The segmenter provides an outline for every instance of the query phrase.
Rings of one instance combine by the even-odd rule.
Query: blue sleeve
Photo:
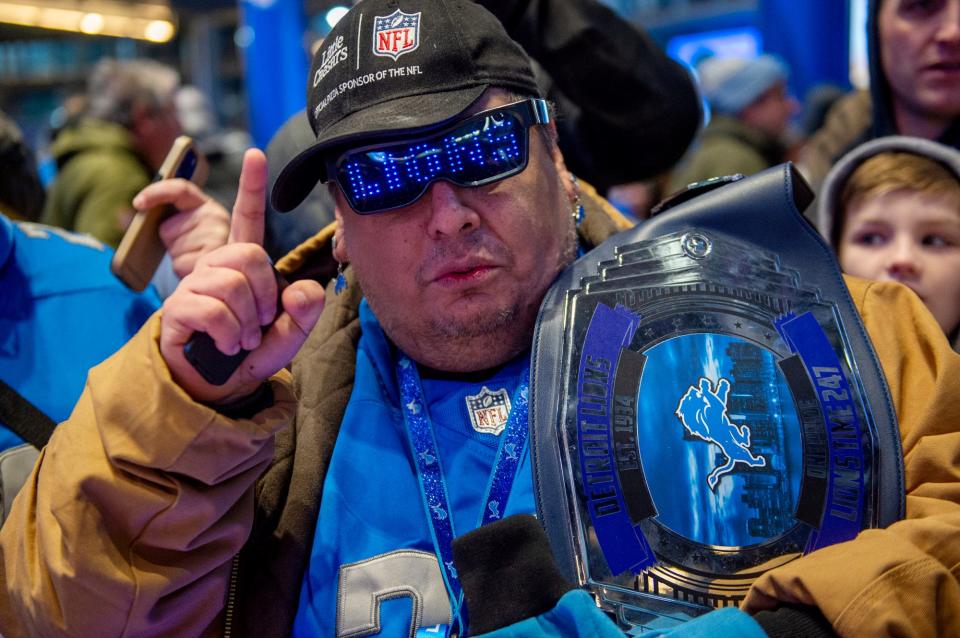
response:
[[[539,637],[582,638],[623,638],[625,634],[619,630],[610,618],[596,606],[592,598],[587,592],[578,589],[569,592],[560,598],[556,606],[548,612],[482,635],[485,638],[535,638]],[[669,629],[637,633],[644,638],[766,638],[767,634],[751,616],[735,608],[725,608],[704,615]]]
[[[657,630],[652,632],[640,634],[645,638],[767,638],[767,634],[756,620],[748,614],[736,608],[731,607],[710,612],[692,620],[665,630]]]
[[[593,599],[586,591],[577,589],[564,594],[553,609],[543,614],[527,619],[482,635],[486,638],[511,638],[558,637],[623,638],[623,634],[603,611],[596,607]]]

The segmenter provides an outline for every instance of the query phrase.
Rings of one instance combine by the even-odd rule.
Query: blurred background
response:
[[[71,116],[71,99],[82,91],[89,71],[100,57],[132,58],[147,57],[172,65],[180,71],[184,83],[194,85],[208,106],[206,127],[248,133],[255,144],[263,147],[286,118],[304,107],[309,53],[346,10],[347,0],[151,0],[0,0],[0,108],[20,125],[43,166],[46,141]],[[765,52],[777,53],[791,66],[790,92],[802,101],[816,87],[827,84],[843,90],[866,83],[863,0],[604,0],[611,8],[648,31],[673,57],[691,65],[706,54],[752,56]]]

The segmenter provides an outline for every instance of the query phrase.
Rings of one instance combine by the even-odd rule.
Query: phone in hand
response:
[[[248,349],[240,349],[236,354],[230,355],[225,354],[217,348],[212,338],[206,332],[194,332],[182,349],[187,360],[208,383],[219,386],[227,382],[249,353]],[[281,294],[288,284],[287,280],[274,267],[273,271],[277,284],[276,314],[273,321],[282,311]],[[262,333],[266,334],[273,322],[261,327]]]
[[[159,227],[163,220],[176,212],[174,206],[164,205],[136,212],[113,257],[110,270],[131,289],[141,292],[149,284],[166,251],[159,234]],[[178,177],[190,180],[202,186],[208,174],[208,165],[204,157],[190,137],[183,135],[176,139],[154,178],[154,182]]]

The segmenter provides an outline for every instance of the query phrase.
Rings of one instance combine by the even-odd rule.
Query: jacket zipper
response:
[[[238,584],[239,568],[239,552],[233,557],[232,562],[225,609],[223,631],[223,638],[230,638],[232,633],[232,625]]]

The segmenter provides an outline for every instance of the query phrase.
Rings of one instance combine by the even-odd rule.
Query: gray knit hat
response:
[[[786,81],[789,74],[788,67],[779,57],[769,54],[765,54],[753,59],[710,57],[701,62],[696,69],[702,94],[714,112],[722,114],[735,115],[753,102],[777,83]]]
[[[839,209],[843,190],[850,177],[859,166],[872,157],[883,153],[896,152],[909,153],[938,162],[951,171],[960,181],[960,150],[927,139],[905,136],[886,136],[866,142],[855,147],[838,160],[827,175],[816,200],[817,206],[815,224],[822,235],[836,251],[842,229],[842,216]]]

